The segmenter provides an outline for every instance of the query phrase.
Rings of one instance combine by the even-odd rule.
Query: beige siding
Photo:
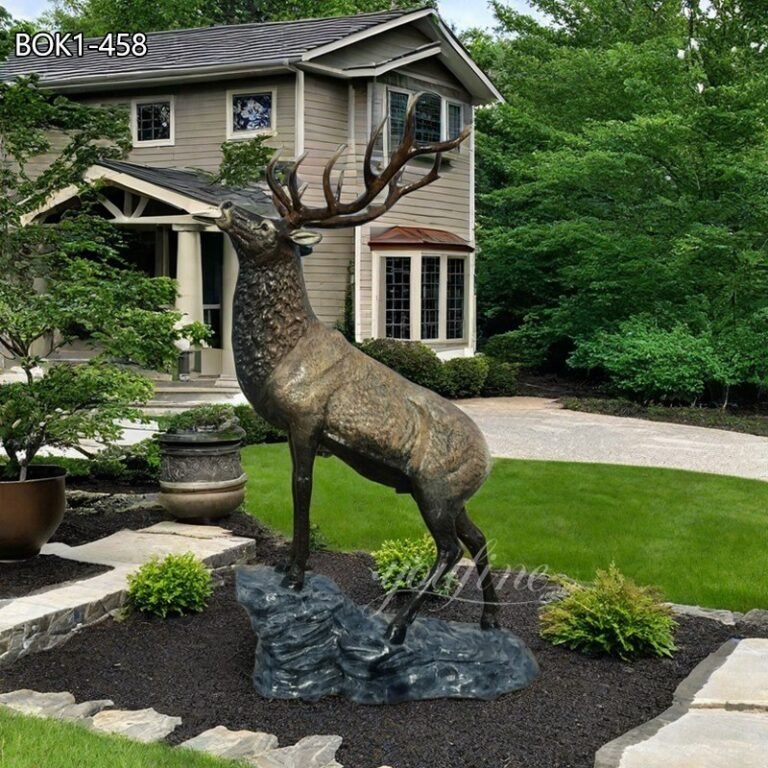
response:
[[[358,43],[333,52],[314,60],[316,63],[340,69],[363,66],[370,66],[384,62],[394,57],[411,53],[416,49],[434,41],[413,27],[402,27],[364,40]]]
[[[220,146],[227,138],[227,90],[261,90],[274,87],[276,102],[276,133],[268,140],[268,145],[276,148],[281,147],[285,156],[292,157],[295,151],[295,77],[282,77],[251,78],[206,84],[168,86],[160,89],[139,89],[112,95],[90,94],[80,100],[90,104],[119,104],[129,108],[132,99],[150,96],[173,96],[175,101],[175,141],[173,146],[134,147],[126,159],[132,162],[157,167],[163,166],[197,168],[209,171],[217,170],[221,160]],[[43,158],[36,165],[38,172],[53,156],[49,159]]]
[[[341,143],[347,143],[350,131],[349,110],[349,86],[343,81],[306,74],[305,79],[305,149],[308,155],[301,167],[301,180],[309,184],[303,200],[309,205],[325,205],[322,187],[322,175],[326,164]],[[349,229],[323,230],[324,239],[304,262],[304,267],[310,300],[318,317],[329,325],[342,318],[348,276],[347,267],[354,258],[354,230]],[[356,169],[347,152],[336,165],[337,172],[345,169],[345,190],[354,190]]]

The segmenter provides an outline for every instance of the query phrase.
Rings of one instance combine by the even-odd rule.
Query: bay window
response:
[[[435,253],[430,250],[404,253],[383,253],[375,256],[379,263],[381,292],[380,311],[382,335],[387,338],[443,342],[466,340],[468,336],[466,328],[467,314],[467,257],[459,254]]]

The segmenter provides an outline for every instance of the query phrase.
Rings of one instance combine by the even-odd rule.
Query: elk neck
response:
[[[241,257],[233,308],[233,344],[236,368],[239,378],[251,381],[264,382],[287,353],[293,349],[312,323],[319,322],[311,309],[307,295],[300,258],[291,247],[291,254],[283,253],[267,264],[254,264],[252,259]]]

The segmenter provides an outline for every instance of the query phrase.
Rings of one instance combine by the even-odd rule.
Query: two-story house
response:
[[[214,343],[197,356],[197,373],[232,383],[234,374],[230,342],[231,302],[237,270],[236,256],[226,236],[199,223],[193,216],[213,213],[226,198],[276,216],[267,193],[252,189],[233,192],[211,184],[200,171],[217,171],[223,141],[244,141],[266,133],[268,146],[281,149],[283,161],[308,153],[300,171],[308,203],[321,203],[323,167],[342,142],[349,148],[336,167],[345,171],[344,194],[356,195],[362,182],[362,159],[369,136],[385,115],[390,117],[372,159],[381,165],[400,138],[409,93],[423,92],[416,111],[417,140],[428,142],[453,137],[473,121],[473,108],[500,100],[500,94],[432,8],[286,22],[203,28],[147,34],[145,55],[120,58],[86,48],[82,57],[10,58],[0,70],[4,80],[35,71],[44,87],[84,102],[127,105],[134,145],[127,162],[105,162],[90,169],[86,178],[102,180],[104,216],[130,230],[131,258],[152,275],[170,275],[178,280],[178,306],[191,319],[205,320],[215,328]],[[312,308],[324,323],[333,324],[342,316],[346,292],[352,280],[356,338],[388,337],[423,340],[443,356],[470,355],[474,352],[474,137],[444,157],[440,180],[410,196],[372,224],[324,232],[324,240],[303,263]],[[35,215],[51,222],[77,196],[74,189],[64,189]],[[424,175],[432,162],[412,162],[408,174]]]

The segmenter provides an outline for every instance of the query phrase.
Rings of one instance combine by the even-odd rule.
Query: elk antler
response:
[[[325,167],[323,174],[323,189],[326,207],[307,207],[300,201],[306,186],[298,188],[298,170],[306,155],[302,154],[291,167],[284,184],[277,180],[275,172],[279,152],[274,154],[266,170],[266,180],[273,194],[273,201],[280,215],[294,229],[306,224],[318,228],[335,228],[360,224],[373,220],[387,211],[402,197],[415,191],[438,179],[442,153],[456,147],[469,136],[471,128],[467,127],[454,139],[427,144],[415,145],[415,108],[421,92],[409,97],[402,140],[392,153],[388,165],[378,174],[370,168],[373,149],[387,122],[386,116],[374,132],[366,147],[364,158],[364,189],[353,202],[341,203],[343,171],[339,174],[335,191],[331,188],[331,176],[334,166],[347,148],[346,144],[340,145]],[[400,184],[407,163],[416,156],[435,153],[433,167],[419,180],[409,184]],[[375,200],[388,187],[384,202],[374,204]]]

